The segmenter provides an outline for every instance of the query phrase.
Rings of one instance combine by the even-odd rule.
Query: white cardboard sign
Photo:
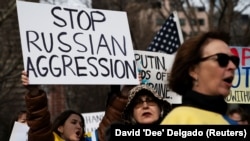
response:
[[[10,138],[10,140],[8,141],[27,141],[28,139],[28,138],[27,134],[29,129],[28,125],[23,123],[17,122],[14,123],[14,124]]]
[[[154,52],[137,50],[135,52],[135,59],[137,63],[138,68],[141,73],[143,79],[142,82],[143,83],[153,87],[159,94],[167,99],[170,103],[179,104],[181,103],[181,96],[172,91],[170,91],[167,85],[167,78],[170,73],[170,72],[175,55],[173,54],[169,54],[157,52]]]
[[[99,123],[100,123],[105,113],[106,112],[102,111],[100,112],[96,112],[86,113],[82,113],[83,118],[84,116],[85,124],[85,131],[88,132],[93,132],[99,127]]]
[[[53,5],[29,2],[17,1],[17,9],[22,48],[24,67],[29,74],[30,84],[139,84],[133,49],[126,12],[117,11],[93,9],[74,7],[66,7],[58,5]]]

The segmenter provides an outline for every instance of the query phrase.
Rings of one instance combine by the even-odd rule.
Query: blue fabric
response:
[[[92,141],[91,137],[85,137],[85,141]]]
[[[233,120],[226,115],[222,116],[224,117],[224,119],[228,121],[230,125],[240,125],[236,122],[238,121]]]
[[[95,131],[91,132],[89,132],[89,134],[85,136],[85,141],[98,141],[98,130],[96,129]],[[95,138],[92,137],[95,136]],[[95,139],[97,140],[94,140]]]

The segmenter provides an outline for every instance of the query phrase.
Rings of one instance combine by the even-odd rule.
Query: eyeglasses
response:
[[[240,59],[239,58],[238,56],[232,56],[234,55],[230,56],[229,55],[222,53],[216,53],[218,54],[211,55],[200,59],[200,61],[205,61],[214,56],[217,56],[217,59],[216,59],[220,67],[226,67],[231,59],[231,61],[232,61],[234,65],[238,68]]]
[[[143,106],[143,105],[145,101],[148,105],[153,106],[151,105],[156,105],[156,100],[154,98],[150,97],[146,97],[144,100],[141,98],[137,98],[139,99],[135,100],[134,105],[135,103],[135,107],[139,107]]]

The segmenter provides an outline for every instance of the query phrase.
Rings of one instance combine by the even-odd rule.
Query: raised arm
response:
[[[114,89],[109,93],[109,97],[107,101],[106,107],[105,114],[99,125],[98,130],[98,140],[101,141],[106,141],[106,131],[110,126],[111,124],[116,123],[123,122],[121,116],[122,113],[127,103],[128,99],[129,91],[136,85],[123,85],[121,86],[115,85],[110,87]],[[142,77],[140,73],[138,76],[138,78],[140,83],[142,83]]]
[[[50,114],[48,110],[48,106],[46,93],[43,90],[39,89],[39,85],[31,85],[29,84],[29,80],[26,72],[22,70],[21,80],[23,85],[28,91],[25,95],[25,99],[27,111],[27,123],[30,129],[29,128],[28,137],[28,141],[52,141],[54,140],[53,133],[51,130]]]

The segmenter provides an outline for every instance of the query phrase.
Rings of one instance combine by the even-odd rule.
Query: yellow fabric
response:
[[[53,133],[54,137],[54,141],[66,141],[63,139],[54,132]],[[87,132],[85,135],[85,138],[87,138],[87,140],[91,140],[91,132]]]
[[[85,137],[89,137],[89,139],[92,135],[92,133],[90,132],[85,132]]]
[[[217,113],[201,109],[187,106],[181,106],[174,109],[165,117],[161,123],[161,125],[178,124],[202,124],[219,125],[229,125],[229,123],[224,119],[222,115]]]
[[[53,133],[54,137],[54,141],[64,141],[64,139],[63,139],[54,132]]]

